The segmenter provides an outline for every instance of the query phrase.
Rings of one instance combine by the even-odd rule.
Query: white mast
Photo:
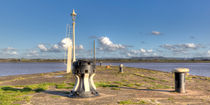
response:
[[[72,23],[73,33],[72,31],[73,37],[73,62],[77,61],[76,60],[75,53],[75,19],[77,14],[75,13],[74,8],[72,13],[71,14],[73,23],[72,21]]]
[[[65,72],[69,73],[73,70],[71,70],[72,60],[72,43],[70,43],[70,45],[68,47],[67,60],[67,71]],[[67,38],[71,39],[70,38],[70,26],[68,23],[68,27]]]

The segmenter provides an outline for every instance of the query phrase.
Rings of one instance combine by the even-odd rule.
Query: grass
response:
[[[142,74],[136,73],[134,73],[134,75],[144,78],[143,81],[147,82],[151,82],[151,80],[155,81],[154,80],[162,82],[170,82],[167,80],[165,80],[152,77],[146,76]],[[153,70],[153,72],[154,72],[154,71]]]
[[[119,87],[119,85],[111,84],[108,82],[98,82],[94,85],[96,85],[96,87]]]
[[[168,100],[172,102],[174,102],[174,98],[173,97],[169,97]]]
[[[131,83],[127,81],[122,82],[120,81],[110,81],[106,82],[99,82],[95,83],[96,87],[111,87],[112,90],[119,90],[121,89],[117,87],[130,87],[135,88],[135,86],[141,86],[144,84],[136,83]]]
[[[130,87],[134,87],[134,84],[130,83],[128,84],[123,84],[123,86]]]
[[[111,90],[120,90],[120,88],[116,87],[112,87]]]
[[[185,77],[186,80],[192,80],[192,77],[186,76],[188,77]]]
[[[60,98],[62,96],[49,96],[52,98]]]
[[[25,87],[30,88],[36,92],[39,92],[47,90],[49,87],[49,86],[53,86],[56,84],[52,83],[42,83],[40,84],[34,84],[25,86]]]
[[[60,83],[62,84],[57,84],[55,85],[56,89],[72,89],[74,85],[73,83]]]
[[[149,89],[170,89],[173,88],[167,85],[157,84],[152,85],[154,86],[148,87],[146,88]]]
[[[139,83],[135,83],[136,86],[143,86],[143,84]]]
[[[146,76],[142,74],[134,73],[134,75],[145,78],[153,80],[159,80],[157,78],[151,77]]]
[[[23,86],[4,86],[0,87],[0,105],[19,105],[15,103],[22,101],[27,102],[29,102],[31,98],[30,96],[26,96],[26,95],[31,94],[37,92],[45,91],[45,90],[49,88],[49,86],[55,85],[52,83],[44,83],[40,84],[27,85]]]
[[[127,100],[125,101],[119,101],[118,104],[124,104],[122,105],[127,104],[146,104],[148,103],[142,100],[137,102],[132,102],[131,100]]]

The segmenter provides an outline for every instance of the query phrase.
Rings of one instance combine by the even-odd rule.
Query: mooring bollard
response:
[[[187,68],[176,68],[173,70],[175,77],[175,91],[181,93],[186,93],[185,86],[185,74],[189,72],[189,69]]]
[[[102,66],[102,62],[100,62],[100,66]]]
[[[125,72],[123,70],[123,64],[120,64],[119,67],[119,72],[121,73]]]
[[[78,97],[83,97],[81,98],[90,97],[97,96],[99,95],[97,91],[96,92],[96,87],[93,81],[93,77],[94,77],[96,71],[95,70],[95,66],[92,61],[80,60],[77,61],[73,63],[73,68],[72,72],[75,76],[76,77],[76,81],[73,89],[70,93],[69,97],[73,97],[71,98]]]

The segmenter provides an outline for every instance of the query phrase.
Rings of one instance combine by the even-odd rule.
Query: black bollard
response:
[[[79,97],[83,98],[97,96],[99,95],[97,91],[96,90],[96,86],[94,85],[93,78],[95,74],[96,70],[95,72],[95,66],[92,61],[80,60],[77,61],[73,63],[73,68],[72,72],[75,76],[76,80],[75,85],[73,89],[70,93],[69,97],[76,98],[74,97]]]
[[[123,69],[123,64],[120,64],[119,67],[119,73],[123,73],[124,72]]]
[[[100,66],[102,66],[102,62],[100,62]]]
[[[177,68],[172,72],[174,72],[175,78],[175,91],[181,93],[186,93],[185,86],[185,74],[189,72],[189,69],[187,68]]]

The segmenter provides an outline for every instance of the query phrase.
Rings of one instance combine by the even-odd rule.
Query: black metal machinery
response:
[[[100,94],[96,91],[96,87],[93,81],[93,77],[95,76],[95,63],[94,65],[93,61],[83,60],[77,60],[77,61],[73,63],[73,68],[72,72],[75,76],[76,80],[73,90],[70,93],[69,97],[83,97],[81,98],[90,97],[97,96]]]

